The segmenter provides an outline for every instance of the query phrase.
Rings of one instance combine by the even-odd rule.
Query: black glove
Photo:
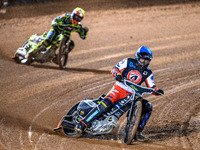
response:
[[[164,91],[160,89],[158,89],[156,93],[156,94],[163,95],[164,95]],[[158,92],[158,93],[157,94],[157,92]]]
[[[88,27],[85,27],[83,28],[84,34],[86,36],[89,30]]]
[[[121,75],[119,74],[115,76],[115,79],[120,82],[123,82],[123,79]]]
[[[82,28],[83,34],[84,35],[80,38],[85,39],[86,39],[87,34],[89,30],[87,27],[83,27],[85,28]]]
[[[84,27],[83,29],[85,32],[86,34],[89,30],[89,28],[88,27]]]

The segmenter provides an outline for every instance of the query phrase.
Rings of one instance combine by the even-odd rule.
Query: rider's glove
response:
[[[86,34],[89,30],[89,28],[88,27],[84,27],[83,29],[85,32]]]
[[[164,95],[164,91],[160,89],[157,90],[157,91],[160,95]]]
[[[84,27],[83,29],[85,37],[86,36],[87,36],[88,31],[89,31],[88,27]]]
[[[117,74],[115,77],[116,80],[120,82],[123,82],[123,78],[122,78],[121,74]]]
[[[82,28],[82,32],[83,34],[81,38],[84,39],[86,39],[87,35],[87,34],[89,30],[87,27],[83,27],[85,28]]]

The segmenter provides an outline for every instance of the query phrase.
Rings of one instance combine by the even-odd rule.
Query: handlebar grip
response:
[[[154,89],[153,92],[159,95],[164,95],[164,93],[160,93],[158,90]]]

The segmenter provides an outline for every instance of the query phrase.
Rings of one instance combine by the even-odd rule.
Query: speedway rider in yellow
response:
[[[38,51],[42,51],[45,50],[58,35],[62,32],[63,32],[64,36],[70,39],[71,35],[71,33],[75,31],[76,32],[79,34],[80,38],[85,39],[86,39],[88,31],[88,28],[86,27],[82,28],[81,20],[83,19],[85,15],[85,12],[82,8],[76,7],[70,15],[70,13],[64,14],[54,19],[53,20],[51,26],[52,26],[50,30],[47,35],[46,39],[36,46],[33,50],[28,52],[27,57],[26,55],[27,61],[24,63],[28,65],[32,62],[32,58]],[[71,39],[69,53],[74,47],[74,43]],[[55,58],[54,60],[56,60]]]

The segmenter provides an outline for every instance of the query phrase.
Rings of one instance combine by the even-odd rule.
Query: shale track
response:
[[[70,54],[66,70],[60,70],[58,66],[52,63],[40,64],[34,63],[30,66],[16,64],[11,58],[15,52],[29,36],[36,33],[41,34],[45,31],[49,30],[52,19],[65,12],[71,12],[75,6],[74,2],[70,1],[72,4],[67,11],[63,9],[54,12],[50,7],[53,6],[61,6],[63,2],[52,3],[48,4],[41,4],[30,6],[17,6],[9,8],[6,14],[0,14],[0,115],[0,149],[11,150],[15,149],[24,150],[34,149],[37,150],[45,149],[52,150],[56,149],[87,150],[106,149],[117,150],[121,149],[154,150],[160,149],[169,150],[189,149],[200,150],[200,34],[200,3],[196,2],[184,4],[163,5],[134,7],[119,7],[124,5],[118,4],[113,1],[112,9],[97,9],[97,6],[89,7],[81,3],[80,7],[86,7],[86,16],[82,23],[84,26],[88,26],[90,30],[86,40],[81,40],[76,32],[72,34],[72,38],[75,42],[76,46]],[[115,81],[110,72],[111,68],[121,60],[127,57],[133,57],[138,48],[143,45],[150,47],[153,52],[153,59],[150,66],[153,72],[156,85],[165,91],[165,96],[154,96],[152,95],[144,97],[153,104],[153,113],[144,131],[145,135],[151,138],[151,141],[147,143],[136,142],[128,146],[123,144],[122,139],[124,131],[122,129],[125,122],[125,115],[119,121],[119,127],[114,130],[112,134],[101,136],[91,136],[87,135],[78,139],[68,138],[61,134],[55,134],[52,130],[57,124],[61,117],[76,103],[82,99],[89,97],[96,98],[102,94],[106,94],[112,87]],[[50,12],[43,12],[44,7],[48,8]],[[27,13],[31,17],[26,17]]]

